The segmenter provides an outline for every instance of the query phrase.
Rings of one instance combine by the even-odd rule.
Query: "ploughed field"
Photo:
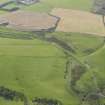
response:
[[[96,15],[92,13],[84,11],[76,10],[68,9],[56,8],[52,10],[52,14],[61,18],[61,19],[56,30],[56,31],[67,32],[74,32],[85,33],[98,35],[103,36],[105,35],[105,30],[104,26],[102,22],[102,17],[100,15]]]
[[[8,23],[7,27],[14,29],[29,31],[38,31],[49,30],[56,27],[56,23],[57,24],[59,20],[60,19],[54,16],[52,16],[46,13],[41,13],[35,12],[37,13],[31,12],[18,11],[16,12],[10,13],[5,16],[1,16],[1,23],[2,21],[2,20],[7,22]],[[22,18],[23,17],[25,18]]]

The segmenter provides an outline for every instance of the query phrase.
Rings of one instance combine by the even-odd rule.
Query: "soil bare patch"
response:
[[[105,29],[103,23],[102,25],[102,21],[101,16],[97,15],[87,12],[76,10],[67,9],[55,8],[57,9],[53,9],[52,14],[57,16],[61,18],[61,21],[60,21],[56,30],[56,31],[71,32],[78,32],[83,33],[94,34],[98,35],[102,36],[100,35],[104,36],[105,34]]]
[[[9,27],[15,29],[26,31],[48,31],[52,29],[55,29],[57,22],[58,24],[59,18],[56,17],[52,15],[50,15],[46,13],[38,13],[30,12],[18,11],[16,12],[10,13],[2,17],[4,19],[7,21],[8,21],[8,23],[7,27]]]

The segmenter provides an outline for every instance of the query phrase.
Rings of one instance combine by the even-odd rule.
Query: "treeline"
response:
[[[25,95],[23,93],[19,92],[6,88],[2,86],[1,88],[0,86],[0,97],[2,97],[7,100],[13,100],[11,101],[16,100],[19,101],[17,100],[24,101],[25,97]]]
[[[30,105],[29,102],[28,98],[26,98],[28,97],[23,94],[25,93],[18,92],[11,89],[9,89],[3,86],[1,86],[0,89],[0,97],[2,97],[6,100],[15,101],[23,101],[24,105]],[[37,105],[35,104],[40,105],[63,105],[62,102],[56,99],[53,99],[43,98],[36,97],[33,99],[32,100],[33,105]]]
[[[58,100],[54,99],[41,98],[36,97],[36,99],[35,97],[32,101],[32,103],[36,105],[36,104],[39,105],[62,105],[62,102]]]

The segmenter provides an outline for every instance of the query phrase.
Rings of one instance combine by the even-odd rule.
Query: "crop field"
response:
[[[56,31],[69,32],[74,32],[87,33],[99,35],[103,35],[104,37],[105,31],[104,26],[102,22],[102,19],[100,15],[96,15],[89,12],[85,12],[77,10],[64,9],[58,8],[57,10],[57,8],[53,10],[52,13],[52,14],[57,16],[61,18],[61,21],[60,21],[56,30]]]

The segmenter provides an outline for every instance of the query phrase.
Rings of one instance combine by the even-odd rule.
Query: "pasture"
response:
[[[63,101],[64,104],[72,104],[76,105],[78,102],[78,98],[74,95],[72,95],[72,91],[71,90],[71,95],[68,93],[65,87],[65,81],[63,77],[64,77],[65,63],[66,61],[64,53],[54,45],[49,45],[49,43],[40,41],[40,40],[35,39],[33,40],[24,40],[16,39],[0,38],[0,85],[3,86],[8,87],[8,88],[22,92],[25,94],[31,99],[34,97],[42,97],[55,98],[60,100]],[[18,105],[18,103],[12,102],[7,103],[6,101],[5,105],[14,104]],[[1,99],[0,104],[3,105],[4,103],[3,99]]]
[[[64,8],[73,9],[77,9],[86,11],[90,11],[91,5],[92,5],[92,1],[90,0],[79,0],[77,1],[73,0],[40,0],[40,2],[36,4],[32,5],[28,7],[23,8],[24,10],[33,11],[46,12],[44,11],[48,12],[52,10],[54,8]],[[82,6],[80,5],[83,4]]]
[[[30,100],[34,97],[45,97],[57,99],[62,100],[63,104],[70,105],[76,105],[80,102],[79,101],[78,97],[75,95],[71,89],[68,90],[66,86],[67,86],[66,82],[67,82],[64,78],[64,74],[67,60],[65,55],[62,50],[58,45],[37,39],[35,38],[31,40],[25,39],[26,40],[20,39],[0,38],[0,85],[3,86],[7,87],[14,90],[22,92],[28,96]],[[45,33],[48,37],[52,36],[57,38],[69,44],[72,44],[76,50],[76,56],[84,58],[83,54],[84,55],[88,55],[87,54],[82,52],[85,48],[91,48],[93,49],[99,46],[103,43],[104,39],[103,37],[93,36],[89,35],[91,36],[82,35],[78,33],[68,33],[57,32],[53,33]],[[25,32],[20,32],[3,28],[1,28],[0,33],[1,34],[6,35],[4,34],[8,33],[7,35],[9,38],[9,35],[13,37],[14,38],[15,34],[21,36],[25,34],[26,35],[32,35]],[[11,101],[8,103],[3,100],[5,99],[1,99],[0,104],[3,105],[4,103],[7,105],[18,105],[18,103],[12,102]],[[92,42],[87,45],[88,44],[86,43],[90,41]],[[23,103],[19,102],[19,105]]]

